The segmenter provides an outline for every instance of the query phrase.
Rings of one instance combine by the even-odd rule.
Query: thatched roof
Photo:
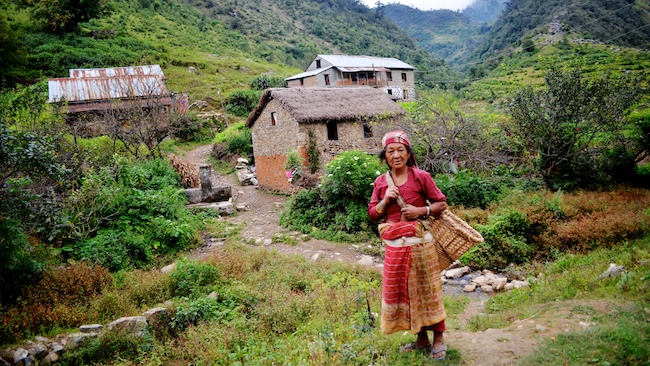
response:
[[[342,121],[368,119],[378,117],[401,116],[406,113],[402,107],[391,99],[390,95],[378,89],[367,87],[346,88],[274,88],[265,90],[259,103],[249,116],[246,123],[249,127],[253,125],[269,102],[274,99],[279,101],[282,106],[300,123],[313,123],[331,121]]]

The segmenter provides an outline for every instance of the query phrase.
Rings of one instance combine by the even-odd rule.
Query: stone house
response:
[[[288,87],[350,87],[367,86],[380,89],[397,100],[411,100],[416,98],[415,90],[414,67],[394,58],[388,58],[365,56],[337,55],[317,55],[304,72],[290,77],[286,79]]]
[[[274,191],[291,192],[291,185],[287,178],[284,166],[289,151],[297,152],[304,160],[303,172],[309,170],[308,152],[310,139],[314,140],[319,156],[319,171],[340,152],[347,150],[360,150],[377,154],[381,149],[381,139],[384,133],[394,125],[400,123],[406,113],[404,109],[381,90],[367,87],[355,88],[274,88],[265,90],[259,103],[246,120],[246,126],[251,127],[257,179],[261,188]]]

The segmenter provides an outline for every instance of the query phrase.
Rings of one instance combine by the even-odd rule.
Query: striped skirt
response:
[[[393,240],[384,240],[386,247],[384,264],[382,290],[381,329],[382,333],[389,334],[399,331],[407,330],[415,334],[423,330],[437,330],[444,331],[444,323],[440,323],[446,318],[442,295],[442,283],[437,255],[434,245],[433,238],[430,233],[424,232],[422,236],[404,237]],[[380,233],[386,228],[380,227]]]

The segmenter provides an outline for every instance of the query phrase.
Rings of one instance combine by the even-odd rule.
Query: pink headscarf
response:
[[[391,143],[399,143],[403,144],[408,147],[410,147],[410,141],[407,134],[403,131],[396,130],[398,131],[392,131],[385,134],[382,139],[382,149],[385,151],[387,145]],[[417,163],[413,152],[411,151],[409,158],[409,162],[412,163],[408,165],[417,167]]]
[[[410,142],[407,134],[403,131],[392,131],[385,134],[382,139],[382,149],[385,149],[388,144],[393,143],[401,143],[407,146],[410,146]]]

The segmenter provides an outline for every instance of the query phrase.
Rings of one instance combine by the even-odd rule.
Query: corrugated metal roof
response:
[[[152,75],[156,75],[160,77],[165,78],[163,71],[159,65],[145,65],[143,66],[120,67],[110,68],[75,69],[69,69],[70,77],[74,78],[103,77],[137,76]]]
[[[47,102],[59,102],[63,101],[74,102],[111,99],[117,99],[138,97],[163,96],[169,94],[161,77],[157,75],[130,75],[128,76],[105,77],[64,78],[52,79],[48,80],[49,97]]]
[[[285,79],[286,81],[291,80],[303,78],[308,77],[315,75],[316,75],[333,67],[331,66],[328,67],[304,72],[290,77]]]
[[[404,62],[394,58],[387,58],[367,56],[341,55],[318,55],[317,58],[321,58],[334,66],[338,68],[347,67],[366,67],[372,68],[373,66],[378,67],[383,67],[391,69],[414,69],[414,67]]]

